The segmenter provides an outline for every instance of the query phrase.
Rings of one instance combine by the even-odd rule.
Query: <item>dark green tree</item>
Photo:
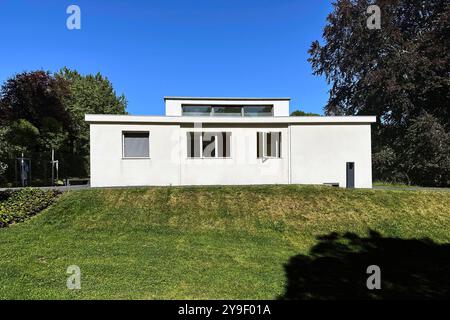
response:
[[[400,146],[402,150],[400,154],[405,160],[400,163],[408,181],[420,181],[422,185],[433,186],[445,186],[450,179],[450,135],[433,115],[425,114],[416,118],[408,128],[404,139],[404,143]]]
[[[417,153],[402,154],[404,141],[409,128],[423,114],[432,115],[447,133],[450,129],[450,82],[449,78],[450,62],[450,3],[445,0],[381,0],[377,1],[361,0],[339,0],[334,3],[334,9],[327,19],[327,24],[323,33],[323,43],[316,41],[311,44],[309,60],[316,75],[324,75],[331,86],[329,99],[325,109],[326,115],[376,115],[378,120],[373,129],[374,173],[375,178],[383,179],[394,176],[406,176],[407,161],[412,162],[421,160],[413,158]],[[381,29],[370,29],[366,26],[369,15],[366,9],[374,3],[381,8]],[[414,167],[414,183],[422,184],[425,172],[419,173],[425,167]]]
[[[40,134],[53,129],[48,127],[50,123],[54,127],[58,127],[60,132],[69,132],[71,129],[71,121],[70,116],[62,102],[69,94],[67,83],[55,78],[49,72],[39,71],[20,73],[9,79],[4,83],[1,89],[0,112],[0,120],[3,126],[8,129],[6,135],[9,145],[13,148],[16,146],[29,152],[50,150],[53,148],[60,148],[63,144],[63,139],[56,139],[52,138],[52,143],[50,143],[49,137],[46,138]]]
[[[291,116],[320,116],[320,115],[315,113],[305,112],[301,110],[297,110],[293,111],[290,115]]]
[[[60,79],[68,83],[70,95],[66,96],[63,102],[65,108],[70,115],[72,132],[70,138],[70,145],[74,152],[85,155],[89,155],[89,125],[84,121],[85,114],[126,114],[126,110],[127,102],[124,95],[117,96],[111,82],[99,73],[95,75],[82,75],[76,71],[64,68],[55,75],[56,79]]]
[[[10,166],[9,179],[14,176],[14,169],[10,167],[14,162],[14,158],[18,156],[23,152],[29,156],[33,153],[33,165],[35,178],[41,174],[44,181],[49,169],[50,150],[55,149],[64,176],[87,176],[89,172],[89,128],[83,119],[86,113],[126,114],[126,101],[124,96],[117,96],[110,81],[100,74],[84,76],[75,71],[65,68],[56,74],[40,70],[32,72],[24,72],[16,75],[6,81],[1,88],[0,97],[0,173],[5,175],[1,180],[6,180],[6,169]]]
[[[24,153],[35,151],[37,148],[37,144],[40,133],[39,129],[27,120],[23,119],[19,119],[10,123],[8,130],[6,133],[6,139],[9,143],[10,151],[14,151],[18,154],[23,152]],[[51,148],[50,146],[47,147]]]
[[[5,179],[4,175],[6,171],[8,168],[8,164],[6,160],[8,156],[8,142],[6,139],[6,135],[8,131],[8,127],[1,125],[0,128],[0,183]]]

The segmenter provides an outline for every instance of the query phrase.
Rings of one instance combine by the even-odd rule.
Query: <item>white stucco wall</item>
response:
[[[91,146],[91,187],[112,186],[171,185],[215,185],[238,184],[281,184],[288,183],[288,152],[287,125],[280,127],[260,127],[256,126],[246,127],[212,127],[194,128],[190,126],[171,125],[109,124],[90,124]],[[231,157],[226,159],[212,158],[193,159],[187,157],[187,133],[196,131],[209,132],[231,132]],[[123,131],[149,131],[150,159],[127,159],[122,157],[122,135]],[[257,131],[271,131],[282,132],[281,151],[282,157],[278,159],[270,159],[262,160],[256,158],[256,135]]]
[[[285,119],[279,118],[278,123],[253,123],[254,120],[243,120],[237,123],[210,123],[203,123],[202,128],[194,127],[194,123],[183,123],[183,119],[173,119],[165,124],[162,118],[123,116],[115,118],[107,116],[91,116],[90,130],[91,148],[91,187],[114,186],[169,185],[215,185],[238,184],[310,184],[337,183],[344,188],[346,184],[346,162],[355,162],[355,188],[370,188],[372,184],[370,123],[358,123],[356,119],[348,119],[354,123],[336,122],[342,119],[329,119],[330,123],[323,123],[323,116],[315,120],[305,119],[306,123],[286,123]],[[197,159],[187,158],[186,133],[190,131],[231,132],[231,157],[227,159],[213,158]],[[123,131],[149,131],[150,157],[146,159],[123,159],[122,154],[122,135]],[[273,131],[282,132],[281,159],[257,159],[256,148],[256,133],[260,131]],[[124,123],[114,121],[125,118]],[[105,119],[103,123],[99,119]]]
[[[289,182],[288,171],[288,153],[289,149],[288,138],[288,126],[215,126],[213,127],[204,125],[201,129],[183,126],[181,129],[181,134],[180,141],[183,141],[181,148],[182,152],[180,173],[181,172],[181,185],[216,185],[239,184],[286,184]],[[231,139],[230,158],[225,159],[215,158],[217,159],[206,158],[202,159],[196,158],[187,158],[187,151],[186,134],[193,131],[210,132],[231,132]],[[281,132],[282,136],[281,143],[281,158],[271,158],[263,160],[257,158],[257,132]]]
[[[95,187],[110,186],[130,186],[153,185],[176,185],[180,183],[179,160],[179,125],[175,125],[115,124],[90,124],[90,142],[91,186]],[[122,131],[150,131],[150,159],[123,159],[122,154]]]
[[[292,142],[291,147],[291,164],[292,168],[291,177],[291,183],[298,184],[314,184],[333,183],[338,182],[341,187],[346,187],[346,162],[355,162],[355,188],[372,188],[371,141],[371,131],[370,124],[335,124],[331,125],[313,124],[306,125],[292,125],[290,129]]]

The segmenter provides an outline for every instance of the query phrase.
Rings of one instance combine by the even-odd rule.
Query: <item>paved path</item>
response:
[[[391,186],[373,186],[373,190],[405,190],[410,191],[408,190],[415,191],[431,191],[450,192],[450,188],[441,188],[421,187],[417,187],[411,186],[413,187]],[[44,187],[33,187],[41,189],[45,190],[48,189],[53,189],[62,191],[77,190],[88,188],[91,187],[88,185],[75,185],[71,186],[66,186]],[[20,186],[15,188],[0,188],[0,192],[8,189],[17,190],[22,188]],[[119,188],[128,188],[126,187],[116,187]],[[115,186],[110,188],[116,188]],[[144,187],[146,186],[141,186]],[[127,187],[130,188],[132,187]]]
[[[58,186],[50,187],[52,186],[46,187],[32,187],[35,188],[46,190],[52,189],[62,191],[62,192],[72,190],[76,190],[88,188],[91,187],[88,185],[75,185],[71,186]],[[14,188],[0,188],[0,191],[9,190],[18,190],[23,188],[21,187],[16,187]]]

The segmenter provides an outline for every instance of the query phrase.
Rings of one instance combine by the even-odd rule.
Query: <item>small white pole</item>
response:
[[[52,177],[52,181],[51,185],[54,186],[54,150],[52,147],[52,153],[51,157],[52,157],[51,165]]]

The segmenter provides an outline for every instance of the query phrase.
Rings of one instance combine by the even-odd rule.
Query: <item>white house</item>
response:
[[[371,153],[371,123],[376,121],[374,116],[318,117],[289,117],[289,98],[215,98],[165,97],[166,116],[102,115],[87,114],[84,119],[90,124],[90,136],[91,186],[96,187],[116,186],[219,185],[260,184],[330,184],[342,187],[372,188]]]

